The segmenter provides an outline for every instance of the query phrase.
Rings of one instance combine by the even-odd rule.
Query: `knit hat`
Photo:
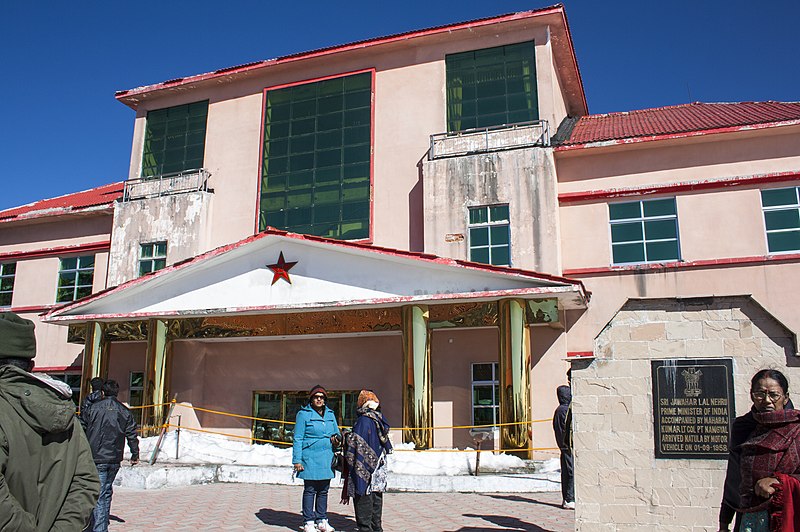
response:
[[[33,359],[36,354],[36,339],[34,333],[34,324],[31,320],[25,319],[12,312],[2,312],[0,315],[0,358],[7,358],[11,357]]]
[[[327,399],[328,395],[326,390],[320,385],[317,385],[313,387],[309,393],[309,397],[313,397],[317,393],[321,394]]]
[[[357,407],[361,408],[365,406],[371,409],[376,409],[380,402],[376,394],[370,390],[361,390],[357,402]]]

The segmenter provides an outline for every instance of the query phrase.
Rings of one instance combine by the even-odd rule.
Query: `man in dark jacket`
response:
[[[81,423],[85,430],[86,424],[84,412],[88,412],[90,406],[102,399],[102,388],[104,381],[102,378],[96,377],[90,380],[91,393],[86,396],[80,406],[80,416],[79,416]]]
[[[102,390],[103,398],[91,406],[85,414],[87,427],[86,432],[100,479],[100,494],[93,514],[94,532],[108,532],[109,516],[114,480],[118,472],[123,458],[124,446],[126,438],[131,452],[130,464],[135,465],[139,459],[139,451],[136,423],[129,409],[117,400],[119,385],[115,380],[109,380],[104,383]]]
[[[571,386],[563,385],[557,388],[557,396],[559,401],[559,405],[554,413],[553,420],[553,427],[556,441],[559,446],[561,453],[560,461],[561,465],[561,485],[563,502],[562,507],[567,509],[571,509],[575,507],[574,498],[574,465],[571,444],[571,423],[567,423],[570,412],[571,400]]]
[[[60,531],[81,531],[86,525],[98,496],[99,482],[87,440],[75,415],[69,387],[59,381],[30,373],[36,351],[33,322],[10,312],[0,313],[0,530],[17,532]]]

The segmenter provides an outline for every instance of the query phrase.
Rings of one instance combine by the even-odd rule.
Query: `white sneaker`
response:
[[[334,528],[329,524],[327,519],[322,519],[324,520],[320,520],[317,524],[317,528],[318,532],[336,532]]]
[[[310,521],[307,521],[301,529],[302,532],[318,532],[318,530],[314,522]]]
[[[573,501],[568,502],[564,501],[562,504],[562,508],[567,509],[574,509],[575,507],[575,502]]]

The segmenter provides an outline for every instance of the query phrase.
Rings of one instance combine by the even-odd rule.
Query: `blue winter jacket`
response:
[[[330,438],[335,434],[340,434],[333,411],[326,406],[321,416],[310,405],[306,405],[297,414],[294,435],[292,459],[292,464],[301,463],[305,469],[298,473],[298,477],[307,480],[320,480],[331,479],[335,476],[331,466],[333,456],[333,450]]]

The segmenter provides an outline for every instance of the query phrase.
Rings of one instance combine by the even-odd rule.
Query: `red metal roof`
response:
[[[707,103],[696,102],[682,105],[605,114],[583,116],[577,119],[568,138],[558,144],[566,149],[570,146],[625,139],[640,139],[644,137],[657,137],[702,132],[714,132],[749,126],[800,121],[800,102],[767,102]]]
[[[61,215],[85,211],[98,210],[111,207],[114,202],[122,197],[124,182],[117,182],[88,190],[48,199],[41,200],[22,206],[0,211],[0,223],[18,220]]]

